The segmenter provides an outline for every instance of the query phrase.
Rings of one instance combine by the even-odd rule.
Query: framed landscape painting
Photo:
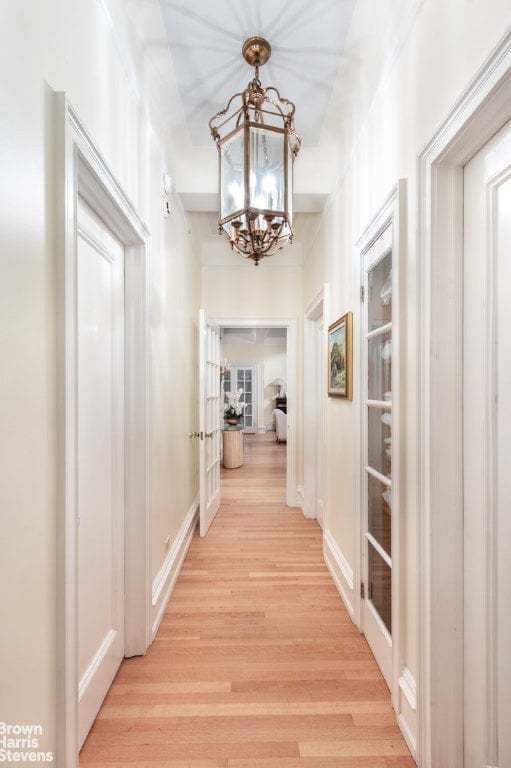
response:
[[[328,395],[342,397],[352,400],[352,312],[348,312],[328,328]]]

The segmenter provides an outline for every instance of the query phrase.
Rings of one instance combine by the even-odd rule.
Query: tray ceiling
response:
[[[159,0],[169,45],[192,144],[196,146],[212,146],[208,123],[213,114],[224,108],[232,95],[243,89],[252,78],[254,70],[241,57],[242,42],[252,35],[262,35],[272,46],[271,60],[259,70],[262,85],[274,85],[284,97],[296,103],[296,128],[306,146],[317,146],[328,103],[338,70],[355,0],[229,0]]]

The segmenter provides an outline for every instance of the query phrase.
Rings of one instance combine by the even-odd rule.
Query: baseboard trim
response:
[[[399,686],[410,707],[414,711],[416,711],[416,683],[414,678],[409,669],[404,667],[399,678]]]
[[[354,609],[353,605],[354,589],[354,578],[352,569],[329,530],[325,530],[323,540],[323,553],[325,562],[331,574],[333,580],[341,596],[352,621],[354,621]]]
[[[159,626],[164,612],[180,572],[185,557],[189,547],[198,518],[199,506],[199,498],[196,497],[179,530],[178,534],[153,582],[152,591],[152,602],[153,612],[152,635],[153,641]]]
[[[409,669],[405,667],[402,671],[398,681],[400,690],[398,724],[412,755],[415,761],[417,752],[416,745],[417,716],[416,711],[416,684],[415,679]]]
[[[316,519],[315,512],[311,512],[311,507],[312,505],[308,502],[304,487],[299,485],[297,491],[300,501],[300,505],[304,516],[309,519]]]
[[[306,504],[305,499],[304,489],[302,485],[297,486],[296,495],[296,500],[297,498],[298,505],[301,509],[304,515],[307,516]]]
[[[105,658],[109,654],[110,650],[118,635],[117,631],[111,629],[106,635],[100,647],[79,682],[78,691],[78,701],[82,700],[91,682],[94,678]]]

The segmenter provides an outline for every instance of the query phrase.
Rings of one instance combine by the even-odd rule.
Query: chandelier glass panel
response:
[[[219,219],[219,231],[225,235],[234,250],[258,264],[260,259],[274,253],[292,240],[292,173],[293,161],[300,148],[300,139],[294,129],[294,104],[281,96],[275,87],[262,87],[259,78],[259,66],[267,61],[271,52],[269,44],[261,38],[251,38],[243,45],[243,54],[248,62],[255,66],[255,76],[244,91],[234,95],[225,109],[215,115],[210,122],[210,129],[219,149],[220,206]],[[220,132],[223,128],[228,132],[222,137]],[[232,113],[223,119],[232,106]]]

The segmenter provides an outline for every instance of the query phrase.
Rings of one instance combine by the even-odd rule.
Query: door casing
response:
[[[511,582],[509,501],[511,497],[511,484],[507,470],[511,429],[511,351],[509,331],[511,315],[508,299],[511,280],[511,264],[508,257],[511,246],[511,121],[481,149],[464,169],[464,436],[464,604],[465,768],[511,765],[511,734],[508,727],[511,720],[511,702],[508,683],[511,673],[511,658],[507,651],[511,629],[511,613],[507,585]]]
[[[327,305],[328,285],[323,288],[306,309],[304,321],[304,370],[315,372],[316,375],[303,376],[304,402],[304,429],[303,433],[304,445],[304,491],[303,510],[306,517],[317,519],[321,493],[324,492],[325,483],[323,473],[323,488],[318,487],[316,466],[319,461],[326,468],[324,444],[320,439],[320,434],[325,434],[325,402],[327,382],[326,371],[327,334],[324,326],[319,339],[318,324],[325,321]],[[322,529],[326,529],[327,521],[323,518],[319,521]],[[324,365],[317,370],[318,357],[323,361]],[[318,344],[322,344],[322,350],[318,349]]]
[[[417,299],[418,313],[417,344],[417,413],[418,587],[417,761],[419,768],[434,768],[439,765],[463,768],[463,526],[462,363],[463,331],[462,298],[463,258],[463,167],[511,117],[511,30],[508,30],[418,157],[418,248]]]
[[[76,507],[77,449],[76,240],[76,204],[78,193],[111,229],[125,247],[125,633],[125,656],[144,654],[151,640],[151,588],[149,564],[149,492],[147,476],[147,422],[149,389],[146,243],[149,236],[148,231],[91,140],[64,93],[55,93],[56,146],[60,148],[56,158],[57,200],[57,399],[58,405],[57,492],[57,763],[63,768],[77,768],[78,764],[77,563],[77,512]]]

